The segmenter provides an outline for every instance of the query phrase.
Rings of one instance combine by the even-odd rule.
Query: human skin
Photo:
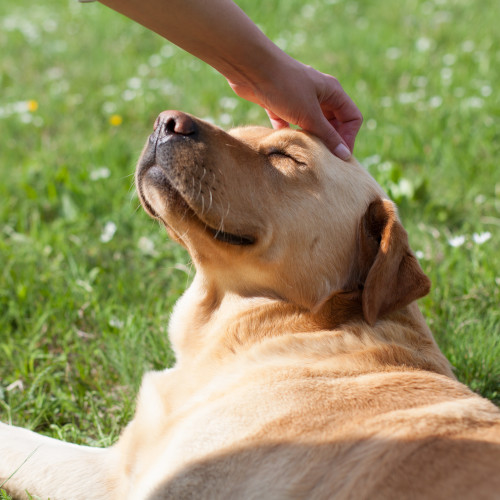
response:
[[[268,39],[241,9],[230,0],[101,0],[102,3],[148,28],[207,63],[224,76],[236,94],[263,107],[267,112],[273,127],[279,129],[293,124],[319,137],[334,154],[345,160],[351,156],[356,136],[362,122],[362,115],[336,78],[318,71],[293,59]]]

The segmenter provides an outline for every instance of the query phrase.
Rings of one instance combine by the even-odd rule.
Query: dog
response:
[[[136,413],[116,444],[106,449],[72,445],[3,423],[0,427],[0,481],[14,497],[25,498],[25,490],[44,499],[375,499],[491,499],[500,497],[500,410],[458,382],[420,313],[416,300],[428,293],[430,284],[413,253],[395,207],[377,183],[354,159],[345,162],[333,156],[318,139],[300,130],[245,127],[226,131],[185,113],[169,110],[160,114],[140,158],[136,173],[137,192],[146,212],[165,226],[170,236],[188,250],[197,272],[192,283],[176,305],[168,328],[177,363],[172,369],[145,374],[138,397]]]

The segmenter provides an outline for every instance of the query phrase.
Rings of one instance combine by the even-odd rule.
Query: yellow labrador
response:
[[[188,249],[197,270],[195,280],[176,305],[169,332],[178,359],[175,368],[146,374],[139,394],[136,415],[115,445],[105,450],[66,444],[16,427],[0,426],[0,478],[6,478],[30,457],[3,487],[21,498],[26,490],[45,499],[349,499],[454,498],[487,499],[500,498],[500,410],[455,380],[449,364],[439,350],[414,301],[428,292],[430,284],[412,253],[395,208],[369,174],[354,160],[346,163],[331,155],[319,141],[304,132],[250,127],[227,132],[184,113],[168,111],[161,114],[139,160],[136,179],[139,196],[147,212],[165,225],[170,235]]]

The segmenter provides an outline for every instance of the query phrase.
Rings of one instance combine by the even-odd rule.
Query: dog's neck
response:
[[[265,297],[244,297],[234,294],[218,294],[216,288],[197,276],[176,306],[170,325],[170,337],[179,365],[224,363],[258,346],[264,350],[266,345],[271,345],[273,338],[289,335],[291,342],[300,337],[301,348],[310,349],[302,343],[314,335],[335,338],[332,357],[341,352],[366,352],[370,349],[374,354],[361,370],[366,371],[402,366],[429,370],[452,376],[448,363],[437,346],[416,304],[412,304],[380,320],[373,328],[368,326],[363,318],[360,296],[358,292],[334,294],[319,311],[312,312],[293,304]],[[429,352],[434,352],[435,356],[429,356]],[[321,352],[321,357],[325,357],[325,352]]]

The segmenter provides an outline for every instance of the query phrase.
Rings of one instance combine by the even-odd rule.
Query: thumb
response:
[[[265,109],[266,112],[271,122],[273,129],[278,129],[287,128],[289,127],[289,123],[284,120],[274,113],[268,109]]]

